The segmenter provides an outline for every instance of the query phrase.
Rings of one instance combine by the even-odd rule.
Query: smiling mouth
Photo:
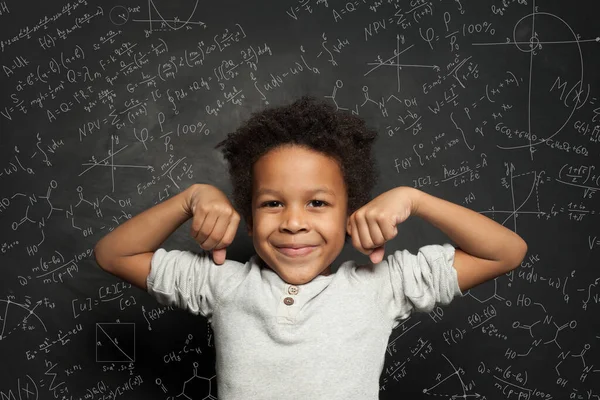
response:
[[[296,248],[276,247],[277,250],[283,254],[289,257],[301,257],[309,254],[318,246],[306,246],[308,247]]]

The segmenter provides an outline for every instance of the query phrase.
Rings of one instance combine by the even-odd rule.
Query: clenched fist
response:
[[[223,264],[226,258],[226,247],[232,243],[237,231],[238,226],[241,218],[225,194],[217,188],[208,184],[196,184],[191,192],[186,205],[186,212],[193,218],[191,228],[191,235],[198,243],[202,249],[211,251],[213,259],[216,264]]]
[[[373,263],[378,263],[383,260],[385,253],[384,244],[398,235],[397,225],[403,222],[416,212],[417,208],[419,191],[413,188],[400,186],[378,196],[354,212],[348,219],[347,232],[351,237],[353,246],[362,253],[368,256]]]

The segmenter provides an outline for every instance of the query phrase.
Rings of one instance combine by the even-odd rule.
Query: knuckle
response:
[[[218,207],[218,211],[220,215],[225,216],[230,216],[231,214],[231,210],[228,206],[220,204]]]
[[[205,240],[209,238],[210,232],[206,232],[206,227],[202,228],[201,227],[198,231],[198,237],[203,238]]]
[[[370,209],[368,215],[370,219],[379,220],[385,218],[385,214],[386,214],[384,210],[372,209]]]

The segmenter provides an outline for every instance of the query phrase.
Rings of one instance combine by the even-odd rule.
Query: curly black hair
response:
[[[289,105],[268,108],[252,114],[248,120],[215,146],[215,150],[223,146],[222,152],[229,165],[229,174],[233,188],[232,203],[248,226],[252,226],[252,173],[254,163],[262,156],[271,150],[286,145],[297,145],[319,152],[336,160],[342,171],[348,198],[348,216],[371,200],[371,192],[380,177],[375,159],[372,153],[372,146],[377,137],[377,132],[367,127],[364,119],[346,112],[338,111],[326,103],[317,101],[313,96],[304,96]],[[350,237],[346,232],[345,242],[349,243]]]

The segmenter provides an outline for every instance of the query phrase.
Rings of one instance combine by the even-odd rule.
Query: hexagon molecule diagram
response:
[[[194,362],[193,364],[194,368],[194,375],[183,383],[182,393],[176,396],[176,399],[203,400],[217,400],[216,379],[216,375],[214,375],[210,378],[202,377],[197,375],[198,363]]]

